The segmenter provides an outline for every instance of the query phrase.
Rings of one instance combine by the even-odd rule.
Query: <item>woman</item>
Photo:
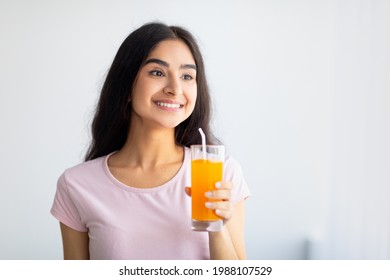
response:
[[[244,222],[244,201],[249,193],[238,164],[228,156],[224,166],[224,181],[219,182],[217,190],[207,194],[211,198],[221,201],[206,204],[224,220],[223,230],[219,232],[196,232],[191,230],[190,197],[190,164],[189,145],[200,143],[198,128],[202,128],[211,144],[215,139],[209,129],[210,113],[210,101],[203,62],[198,46],[190,33],[182,28],[156,23],[149,23],[132,32],[121,45],[110,69],[103,87],[92,126],[92,142],[84,162],[65,171],[59,179],[55,198],[51,213],[60,221],[65,259],[245,259]]]

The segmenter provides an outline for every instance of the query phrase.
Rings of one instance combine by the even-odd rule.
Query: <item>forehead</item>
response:
[[[195,61],[190,49],[182,40],[178,39],[169,39],[160,42],[152,49],[147,58],[148,59],[153,58],[157,58],[165,61],[169,63],[188,64],[195,64]]]

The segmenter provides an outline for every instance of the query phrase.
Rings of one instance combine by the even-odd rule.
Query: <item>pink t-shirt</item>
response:
[[[185,154],[183,163],[177,174],[168,182],[160,186],[146,189],[130,187],[120,182],[110,173],[107,163],[109,155],[85,162],[66,170],[59,178],[55,197],[51,212],[53,216],[66,225],[77,231],[88,232],[90,242],[89,247],[91,259],[210,259],[207,232],[197,232],[191,230],[191,199],[186,195],[184,188],[191,185],[190,174],[190,150],[185,147]],[[239,165],[233,158],[227,156],[224,167],[224,179],[233,181],[233,202],[237,202],[248,197],[250,194]]]

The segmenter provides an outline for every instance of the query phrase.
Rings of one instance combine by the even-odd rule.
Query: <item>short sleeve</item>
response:
[[[224,180],[233,182],[232,197],[232,202],[234,203],[238,203],[239,201],[247,199],[251,194],[246,182],[240,165],[235,159],[231,157],[227,157],[225,161],[224,172]]]
[[[65,172],[59,178],[57,184],[57,188],[53,204],[51,210],[51,214],[57,219],[64,224],[75,230],[79,231],[84,232],[88,231],[88,229],[82,221],[78,210],[74,202],[74,200],[69,193],[68,186],[66,180]]]

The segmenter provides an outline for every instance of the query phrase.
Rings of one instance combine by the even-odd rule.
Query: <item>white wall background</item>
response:
[[[214,126],[234,157],[240,161],[253,195],[247,205],[247,237],[248,257],[252,259],[390,259],[390,1],[384,0],[325,0],[229,1],[225,0],[203,1],[128,1],[122,0],[98,1],[0,0],[0,144],[1,150],[0,173],[0,259],[62,259],[62,249],[58,223],[49,213],[58,177],[63,170],[82,161],[89,139],[89,127],[95,103],[106,72],[121,42],[133,30],[148,21],[157,20],[186,27],[196,35],[202,48],[216,107]]]

